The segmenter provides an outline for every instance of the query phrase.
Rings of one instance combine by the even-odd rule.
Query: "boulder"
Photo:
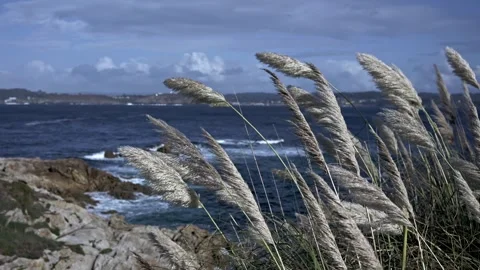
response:
[[[168,243],[173,254],[182,254],[193,260],[199,269],[212,270],[216,267],[224,268],[226,243],[220,235],[212,235],[207,231],[192,225],[180,227],[174,230],[152,226],[127,224],[123,216],[113,213],[109,218],[105,219],[90,212],[78,203],[65,200],[62,196],[74,194],[75,188],[81,191],[116,191],[122,191],[120,181],[112,176],[89,167],[83,162],[78,160],[44,161],[33,159],[0,159],[0,244],[0,270],[21,269],[86,269],[101,270],[144,269],[139,263],[139,259],[157,269],[173,269],[165,252],[156,246],[153,239],[157,239],[160,244]],[[127,185],[126,188],[132,192],[140,190],[137,186]]]
[[[119,199],[135,199],[135,191],[149,195],[154,193],[150,187],[127,182],[123,182],[110,174],[89,166],[86,162],[80,159],[65,159],[51,160],[31,159],[15,158],[11,159],[5,158],[0,158],[0,168],[4,177],[10,181],[23,181],[30,185],[47,191],[53,194],[58,195],[68,201],[84,206],[87,204],[96,204],[85,192],[107,192],[112,196]]]
[[[104,157],[106,158],[113,159],[111,158],[116,158],[119,156],[116,153],[111,150],[106,150],[104,153]]]

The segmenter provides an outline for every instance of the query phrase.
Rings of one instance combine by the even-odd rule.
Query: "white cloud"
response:
[[[136,59],[131,59],[127,62],[123,62],[118,66],[128,72],[135,73],[139,72],[142,73],[149,74],[150,72],[150,65],[146,63],[143,63]]]
[[[150,72],[150,65],[146,63],[140,62],[139,60],[135,59],[131,59],[126,62],[123,62],[118,65],[115,64],[112,58],[106,56],[99,59],[96,64],[95,67],[97,71],[114,70],[122,70],[128,73],[140,73],[149,74]]]
[[[110,57],[105,56],[105,57],[100,58],[95,66],[97,70],[97,71],[101,71],[105,70],[114,69],[116,68],[116,66],[113,61]]]
[[[54,73],[55,71],[55,69],[50,65],[40,60],[32,60],[34,61],[30,61],[27,65],[27,68],[32,71],[38,73]]]
[[[185,53],[181,61],[175,65],[175,71],[178,73],[193,72],[197,72],[205,76],[205,79],[212,79],[215,81],[224,81],[225,64],[222,58],[215,56],[211,61],[204,52],[193,52],[191,53]]]

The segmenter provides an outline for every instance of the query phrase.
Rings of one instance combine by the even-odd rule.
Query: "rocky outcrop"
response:
[[[116,158],[120,157],[119,156],[118,154],[111,150],[106,150],[104,153],[104,157],[107,158],[111,159]]]
[[[153,192],[149,187],[122,181],[110,174],[89,166],[86,162],[80,159],[64,159],[54,160],[26,159],[20,158],[10,159],[0,158],[0,171],[8,181],[24,181],[30,185],[47,190],[49,192],[60,196],[66,200],[83,206],[96,203],[84,193],[96,191],[103,192],[107,192],[115,198],[124,199],[135,199],[134,192],[140,192],[149,195]]]
[[[61,195],[65,192],[56,192],[60,189],[68,190],[70,186],[80,187],[85,191],[95,190],[87,187],[108,185],[101,181],[111,181],[111,176],[87,167],[81,170],[77,167],[60,167],[60,164],[82,164],[74,160],[65,160],[61,162],[46,162],[42,165],[40,160],[12,160],[2,159],[0,163],[0,243],[0,270],[21,269],[95,269],[102,270],[119,269],[141,269],[139,259],[157,269],[183,269],[182,262],[172,263],[172,257],[168,253],[168,248],[189,255],[200,269],[212,269],[223,264],[226,243],[220,235],[213,235],[202,229],[195,226],[183,226],[174,230],[150,226],[131,225],[125,222],[122,216],[113,213],[107,220],[95,215],[78,204],[65,200]],[[67,179],[72,180],[70,184],[62,183]],[[55,184],[61,185],[56,189]],[[41,180],[46,181],[42,185]]]

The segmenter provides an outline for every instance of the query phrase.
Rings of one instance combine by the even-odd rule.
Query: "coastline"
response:
[[[50,160],[19,158],[0,158],[0,184],[2,188],[0,194],[4,203],[0,210],[0,217],[3,221],[1,231],[15,238],[8,242],[0,239],[0,269],[140,269],[134,253],[153,265],[164,267],[168,266],[168,261],[155,247],[151,242],[153,237],[171,245],[175,245],[203,263],[202,269],[212,269],[217,262],[212,259],[218,257],[225,244],[219,235],[213,235],[204,230],[193,225],[180,226],[176,229],[168,229],[155,226],[136,225],[128,224],[123,217],[112,211],[104,218],[89,211],[88,206],[96,202],[85,193],[99,191],[109,192],[114,196],[121,197],[127,200],[135,198],[135,193],[152,194],[148,188],[137,184],[122,182],[117,178],[107,173],[88,166],[84,161],[77,159],[66,159]]]

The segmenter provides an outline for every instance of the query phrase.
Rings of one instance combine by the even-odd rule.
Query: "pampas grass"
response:
[[[219,167],[220,174],[223,181],[223,188],[217,191],[217,196],[222,200],[228,203],[238,206],[248,217],[252,227],[251,232],[258,240],[262,240],[268,243],[273,243],[273,239],[271,233],[250,189],[225,151],[211,135],[204,130],[203,132],[208,143],[220,164]]]
[[[432,99],[431,106],[433,111],[433,115],[436,122],[437,123],[440,134],[445,144],[449,144],[453,143],[454,139],[454,132],[452,127],[445,116],[441,111],[433,100]]]
[[[381,120],[372,125],[366,123],[376,143],[376,151],[369,150],[370,141],[359,140],[348,129],[333,91],[335,88],[313,64],[275,53],[257,53],[257,60],[292,78],[306,78],[314,83],[315,93],[293,86],[286,87],[272,71],[265,69],[282,100],[293,116],[290,122],[307,153],[308,168],[297,169],[291,160],[284,162],[272,145],[268,144],[284,168],[274,171],[275,175],[288,180],[287,185],[302,202],[295,219],[284,212],[278,216],[270,209],[269,214],[264,214],[259,202],[226,152],[208,132],[203,131],[205,139],[215,155],[218,163],[213,167],[183,133],[159,119],[147,117],[160,130],[170,153],[152,153],[132,147],[121,148],[120,153],[133,165],[139,168],[156,189],[164,193],[164,199],[182,206],[191,206],[193,200],[204,209],[218,230],[218,225],[188,184],[199,185],[211,189],[219,200],[239,208],[247,219],[248,233],[244,235],[235,231],[236,240],[231,240],[221,233],[229,242],[230,269],[319,269],[477,269],[480,264],[480,244],[477,240],[480,235],[480,204],[476,197],[480,192],[480,122],[476,108],[465,86],[463,106],[470,129],[464,130],[460,118],[440,72],[435,65],[436,80],[441,102],[440,108],[432,102],[433,116],[428,113],[410,80],[398,67],[386,64],[371,54],[357,54],[357,60],[371,77],[390,106],[379,113]],[[167,87],[200,103],[228,106],[265,141],[266,139],[242,113],[225,100],[222,94],[199,82],[186,78],[172,78],[164,81]],[[198,269],[198,260],[186,251],[172,245],[168,238],[154,240],[155,245],[164,248],[172,262],[172,266],[182,269]],[[446,57],[455,74],[465,82],[478,88],[478,83],[468,63],[454,49],[446,48]],[[465,130],[473,138],[475,157],[468,154],[470,142]],[[303,114],[301,108],[312,116],[314,123],[309,123]],[[138,263],[147,269],[148,263],[137,257]],[[314,125],[321,127],[319,135],[312,132]],[[281,206],[283,199],[278,189],[276,193]],[[231,223],[240,226],[231,215]]]
[[[272,72],[268,70],[264,70],[269,74],[272,81],[275,87],[282,98],[283,101],[287,106],[293,114],[293,120],[289,122],[294,126],[295,135],[296,134],[302,142],[311,160],[317,163],[322,169],[326,170],[326,164],[325,159],[316,139],[311,129],[309,124],[305,118],[294,98],[286,88],[280,81],[278,77]]]
[[[441,103],[442,103],[442,109],[445,114],[445,118],[447,118],[448,122],[451,123],[456,119],[456,111],[453,107],[451,96],[443,79],[443,77],[440,72],[437,65],[434,65],[434,67],[436,75],[436,82],[439,95]]]
[[[350,139],[348,129],[341,113],[341,109],[337,101],[330,84],[316,66],[310,63],[304,63],[295,59],[286,56],[273,53],[256,53],[257,59],[271,67],[289,76],[296,77],[303,77],[312,80],[315,85],[317,95],[315,100],[308,98],[306,94],[298,89],[292,88],[295,94],[299,94],[305,98],[309,99],[307,109],[313,116],[317,123],[321,125],[328,132],[338,149],[338,154],[339,162],[345,167],[359,174],[359,167],[355,155],[355,149],[353,143]],[[301,70],[301,72],[293,72],[293,70]]]
[[[171,78],[164,81],[165,86],[166,86],[174,91],[189,97],[193,97],[196,101],[204,103],[212,104],[217,105],[225,105],[226,101],[223,95],[209,87],[208,87],[201,83],[187,78]]]
[[[213,166],[205,160],[197,147],[191,143],[191,141],[181,132],[177,129],[169,125],[164,120],[156,119],[149,115],[147,115],[148,120],[159,129],[161,133],[165,138],[166,144],[172,153],[178,156],[179,163],[178,164],[183,166],[174,168],[181,169],[181,173],[186,181],[195,184],[202,185],[208,188],[215,189],[219,188],[221,185],[221,181],[220,176]],[[170,158],[166,161],[175,166],[177,163]]]
[[[453,178],[461,196],[460,197],[463,202],[466,206],[466,207],[469,211],[473,219],[480,223],[480,204],[476,198],[473,192],[463,177],[461,173],[454,169],[453,174]]]
[[[385,212],[388,216],[388,221],[398,225],[411,226],[411,224],[405,216],[400,208],[393,203],[384,193],[382,190],[355,174],[338,166],[331,166],[330,171],[333,178],[339,183],[340,187],[344,188],[350,192],[344,196],[349,199],[350,199],[354,202],[362,205],[366,207]]]
[[[328,268],[339,269],[347,269],[347,268],[339,250],[333,234],[329,226],[321,205],[316,199],[306,182],[293,164],[294,180],[298,185],[308,213],[307,219],[309,219],[309,224],[305,226],[310,227],[313,234],[312,236],[315,241],[318,241],[320,252],[325,254],[328,260],[327,265]]]
[[[418,95],[411,82],[398,68],[388,66],[380,60],[373,56],[368,54],[361,53],[357,55],[358,61],[367,72],[372,76],[375,83],[386,99],[400,111],[410,114],[412,116],[416,115],[418,109],[421,107],[422,103],[421,99]]]
[[[127,146],[119,148],[121,155],[126,158],[129,163],[139,169],[150,184],[154,190],[162,194],[164,200],[186,207],[198,207],[198,197],[194,191],[189,188],[177,171],[168,165],[168,163],[158,156],[154,155],[147,151],[137,148]]]
[[[471,98],[468,86],[464,83],[464,95],[465,107],[465,111],[468,117],[469,124],[471,133],[473,138],[473,148],[475,155],[476,163],[478,167],[480,164],[480,121],[477,110]]]
[[[416,145],[429,149],[435,148],[435,145],[430,135],[427,131],[423,124],[419,122],[418,118],[416,118],[410,115],[397,110],[387,109],[383,109],[383,111],[379,114],[383,119],[388,126],[393,130],[395,130],[400,137],[405,140]]]
[[[359,229],[352,217],[353,216],[344,206],[340,200],[331,190],[323,179],[317,174],[311,171],[310,173],[326,205],[330,207],[331,216],[329,217],[332,227],[336,233],[338,241],[347,246],[345,249],[359,259],[359,263],[362,269],[383,269],[371,245]]]
[[[385,186],[391,189],[390,193],[393,201],[395,202],[397,206],[408,211],[408,212],[413,218],[414,214],[413,208],[409,200],[406,188],[396,164],[392,158],[388,149],[382,138],[371,129],[372,134],[375,136],[377,143],[379,157],[379,161],[384,173],[383,179],[385,180]]]
[[[464,81],[474,87],[480,90],[480,86],[476,78],[475,73],[472,69],[468,63],[457,51],[449,47],[445,47],[445,55],[450,66],[455,74]]]

